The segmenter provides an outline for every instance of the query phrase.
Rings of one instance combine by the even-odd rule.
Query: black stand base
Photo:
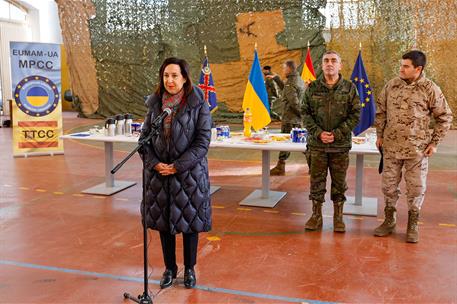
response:
[[[142,304],[152,304],[152,300],[148,294],[146,293],[142,295],[140,295],[136,298],[132,296],[128,293],[124,293],[124,299],[129,299],[137,303]]]

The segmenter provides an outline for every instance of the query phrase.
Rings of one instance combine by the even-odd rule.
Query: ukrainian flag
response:
[[[243,109],[250,108],[252,115],[252,126],[256,131],[263,128],[271,122],[269,105],[267,92],[264,81],[260,63],[258,57],[257,51],[255,49],[254,56],[254,61],[250,72],[249,77],[244,96],[242,105]]]
[[[37,87],[33,87],[27,92],[26,99],[32,106],[36,107],[40,107],[44,105],[48,102],[49,98],[48,93],[43,88],[36,86]]]

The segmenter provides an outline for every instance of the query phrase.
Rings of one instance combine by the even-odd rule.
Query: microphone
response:
[[[171,109],[169,108],[165,108],[161,114],[154,119],[151,123],[151,125],[156,126],[160,124],[164,118],[171,114]]]

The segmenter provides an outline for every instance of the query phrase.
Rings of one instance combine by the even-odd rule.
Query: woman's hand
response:
[[[155,170],[160,173],[167,168],[168,165],[164,163],[159,162],[159,163],[154,166],[154,170]]]
[[[177,172],[175,166],[174,168],[174,164],[169,164],[159,163],[153,168],[160,174],[164,176],[172,175],[176,173]]]

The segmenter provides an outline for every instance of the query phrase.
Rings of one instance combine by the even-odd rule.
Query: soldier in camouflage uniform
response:
[[[280,111],[281,106],[279,102],[278,102],[281,96],[281,92],[284,88],[284,84],[278,75],[272,74],[270,66],[263,66],[263,73],[265,77],[265,84],[267,92],[270,109],[270,116],[272,120],[281,120],[281,109]]]
[[[378,98],[375,123],[377,131],[377,147],[383,149],[384,159],[384,167],[382,175],[382,187],[385,199],[385,221],[373,232],[377,236],[383,236],[388,235],[394,231],[396,224],[396,204],[399,197],[399,183],[401,180],[403,167],[406,184],[406,193],[408,208],[407,242],[418,243],[418,219],[426,188],[426,179],[428,168],[428,158],[433,155],[438,145],[450,127],[452,120],[452,114],[444,96],[438,86],[423,75],[423,70],[426,64],[426,55],[420,51],[415,50],[402,55],[399,77],[393,79],[386,84]],[[435,120],[434,132],[430,132],[429,126],[431,115]]]
[[[305,86],[304,82],[297,71],[295,61],[289,60],[283,64],[284,73],[287,78],[280,101],[283,106],[283,111],[281,127],[281,133],[289,133],[295,127],[301,127],[302,125],[301,103],[305,90]],[[271,176],[281,176],[285,175],[285,161],[290,157],[290,152],[286,151],[281,151],[279,154],[279,159],[277,165],[269,171]]]
[[[308,149],[311,157],[310,180],[310,193],[309,197],[313,205],[313,211],[312,215],[305,225],[306,230],[320,230],[323,224],[322,215],[322,206],[326,190],[326,179],[329,170],[331,177],[331,196],[334,206],[334,216],[333,220],[335,232],[345,232],[345,225],[343,221],[343,206],[346,200],[345,193],[347,189],[346,180],[346,174],[349,163],[349,151],[352,146],[352,130],[359,123],[360,109],[360,102],[355,85],[351,82],[342,78],[339,72],[342,66],[340,55],[333,51],[327,51],[323,56],[322,63],[323,75],[311,84],[305,93],[303,105],[304,124],[308,131]]]

